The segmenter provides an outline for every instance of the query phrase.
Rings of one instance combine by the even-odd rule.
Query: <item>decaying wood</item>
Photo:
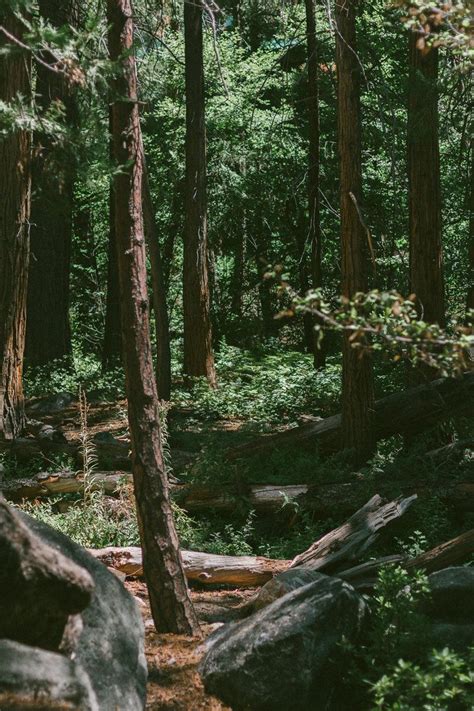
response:
[[[428,574],[462,562],[474,552],[474,528],[464,534],[441,544],[428,551],[413,558],[408,558],[402,555],[395,555],[383,557],[354,567],[347,570],[339,571],[336,575],[351,583],[356,589],[369,592],[376,584],[379,570],[384,566],[390,563],[398,563],[408,570],[422,569]]]
[[[402,499],[385,503],[377,494],[345,524],[324,536],[316,542],[306,551],[292,561],[274,560],[261,557],[212,555],[206,553],[183,551],[182,554],[187,580],[199,582],[204,585],[223,584],[247,587],[262,585],[276,574],[291,567],[303,564],[316,570],[332,571],[356,559],[378,538],[378,531],[401,516],[416,498]],[[138,547],[120,548],[111,547],[91,552],[105,564],[129,575],[141,576],[142,572],[141,563],[141,551]]]
[[[474,552],[474,528],[457,537],[441,544],[430,550],[406,562],[406,568],[411,569],[415,568],[425,570],[428,574],[462,562],[468,556]]]
[[[0,499],[0,637],[51,650],[59,649],[70,618],[80,612],[89,604],[94,587],[93,581],[88,572],[55,548],[45,543],[26,526],[19,514]]]
[[[303,566],[315,570],[321,570],[333,572],[340,566],[341,562],[354,561],[358,560],[363,554],[377,539],[379,535],[379,531],[393,521],[401,517],[416,499],[416,494],[406,499],[401,498],[385,503],[379,495],[375,495],[343,525],[327,534],[317,541],[305,552],[295,557],[291,563],[290,567]]]
[[[263,584],[279,573],[290,568],[291,560],[277,560],[260,557],[214,555],[198,552],[182,551],[183,560],[188,581],[198,582],[204,585],[221,584],[243,587],[255,587]],[[361,591],[371,591],[376,583],[379,570],[387,564],[401,563],[408,569],[422,569],[430,573],[461,562],[474,552],[474,529],[437,547],[415,558],[409,559],[402,555],[386,556],[345,569],[337,571],[337,575]],[[106,565],[130,577],[141,577],[143,573],[140,547],[119,548],[115,546],[96,550],[89,551]]]
[[[375,435],[377,442],[396,434],[413,435],[453,415],[474,415],[474,372],[469,372],[458,378],[445,378],[421,385],[403,392],[398,392],[376,401],[375,410]],[[309,422],[298,427],[271,435],[263,436],[227,451],[227,459],[232,460],[270,451],[282,447],[318,443],[320,450],[328,454],[341,449],[341,416],[338,414],[318,422]]]
[[[289,568],[290,561],[268,559],[263,557],[216,555],[191,551],[181,551],[187,579],[205,585],[222,584],[241,587],[250,587],[262,585],[278,573]],[[123,572],[128,576],[139,577],[143,576],[141,548],[137,547],[120,548],[116,547],[109,547],[98,550],[89,550],[92,554],[107,566]]]
[[[254,510],[260,514],[294,513],[296,509],[309,511],[318,516],[331,516],[336,509],[339,515],[345,515],[363,505],[367,497],[367,484],[362,480],[353,478],[347,481],[281,486],[265,484],[255,484],[246,486],[224,485],[220,488],[191,484],[172,484],[170,488],[171,494],[180,507],[192,514],[214,511],[221,513],[231,512],[240,506]],[[474,481],[458,481],[441,477],[437,480],[395,481],[382,480],[373,482],[373,487],[386,499],[399,493],[405,496],[416,494],[420,497],[437,494],[442,501],[459,511],[474,511]],[[0,482],[0,489],[8,500],[15,501],[73,493],[83,493],[84,475],[66,471],[54,473],[44,472],[29,478],[7,478]],[[131,483],[131,474],[124,471],[96,471],[88,477],[88,484],[92,490],[101,490],[112,496],[123,483]]]
[[[84,477],[82,473],[76,474],[69,471],[50,473],[46,472],[40,473],[31,478],[7,479],[0,481],[0,489],[5,497],[11,501],[20,501],[24,499],[29,499],[75,493],[82,493],[84,489]],[[132,474],[123,471],[111,472],[96,471],[87,476],[87,486],[90,491],[100,490],[107,494],[114,494],[121,485],[132,483]]]
[[[54,439],[47,437],[38,438],[34,437],[22,437],[9,442],[0,442],[0,452],[5,452],[14,457],[20,464],[29,462],[34,459],[43,459],[46,464],[60,457],[69,457],[78,468],[82,467],[81,448],[79,442]],[[95,450],[100,468],[131,471],[131,464],[129,455],[130,443],[115,439],[106,442],[98,441],[94,443]]]

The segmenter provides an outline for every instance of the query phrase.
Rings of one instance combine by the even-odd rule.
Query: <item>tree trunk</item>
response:
[[[115,174],[115,224],[117,243],[119,280],[121,297],[121,314],[128,413],[133,459],[132,466],[139,527],[143,552],[144,572],[149,591],[152,614],[157,630],[162,631],[191,634],[199,631],[197,619],[190,601],[171,508],[166,474],[162,455],[158,397],[154,376],[149,329],[148,298],[146,280],[146,259],[142,211],[143,152],[139,118],[135,61],[132,51],[133,43],[133,20],[130,0],[108,0],[109,45],[111,60],[119,63],[121,71],[115,82],[115,100],[113,104],[113,135],[114,157],[121,170]]]
[[[115,200],[113,183],[111,182],[109,196],[109,224],[108,247],[107,290],[104,337],[102,355],[102,367],[104,371],[109,370],[120,362],[122,351],[122,344],[120,318],[120,300],[117,263],[117,250],[115,226]],[[112,137],[112,109],[109,109],[109,119],[110,151],[113,152]]]
[[[156,380],[159,398],[164,401],[169,401],[171,396],[171,356],[168,311],[164,275],[157,229],[144,153],[143,154],[143,209],[144,229],[150,257],[153,294],[153,306],[155,318],[155,325],[157,356],[156,367]]]
[[[318,52],[316,28],[316,0],[305,0],[307,40],[308,108],[309,145],[308,168],[308,199],[309,221],[308,239],[311,246],[311,275],[313,288],[320,288],[322,284],[320,209],[319,186],[320,160],[319,92],[318,85]],[[319,345],[317,335],[314,329],[313,319],[309,315],[309,323],[311,331],[308,344],[313,355],[314,367],[318,369],[325,366],[325,344],[323,340]]]
[[[209,283],[208,275],[206,145],[203,54],[202,5],[200,0],[184,3],[186,104],[186,174],[185,197],[184,260],[183,289],[184,326],[184,373],[191,376],[205,376],[211,385],[215,385],[215,372],[211,331]]]
[[[24,400],[22,382],[23,357],[24,353],[29,250],[30,182],[30,133],[26,130],[16,130],[0,140],[0,362],[0,438],[11,439],[17,436],[25,425]],[[30,82],[31,64],[27,54],[22,54],[17,51],[11,55],[0,55],[0,100],[6,102],[14,101],[18,93],[27,98],[30,93]],[[24,27],[9,10],[1,10],[0,23],[11,33],[21,40]],[[0,42],[4,47],[3,35]]]
[[[474,310],[474,138],[471,138],[470,147],[471,158],[470,163],[470,182],[468,202],[469,220],[468,219],[469,233],[468,256],[468,274],[470,278],[468,289],[466,305],[467,311]]]
[[[411,32],[409,38],[408,128],[409,231],[410,243],[410,291],[416,294],[421,317],[428,322],[445,326],[445,305],[442,241],[438,100],[437,80],[438,72],[438,52],[436,48],[425,53],[417,48],[417,33]],[[436,371],[431,368],[431,375],[435,377]]]
[[[426,383],[402,392],[396,392],[377,401],[374,406],[375,416],[374,440],[378,441],[398,434],[412,436],[452,416],[474,417],[474,373],[469,372],[458,378],[448,378]],[[226,458],[230,460],[242,457],[272,452],[285,446],[300,447],[307,443],[313,446],[317,443],[321,452],[330,453],[340,450],[341,444],[341,433],[343,418],[339,413],[320,421],[306,424],[268,436],[261,436],[250,442],[227,450]]]
[[[44,365],[56,359],[70,356],[72,352],[69,316],[69,293],[73,200],[73,190],[75,167],[74,154],[64,146],[55,147],[55,137],[40,134],[35,137],[35,159],[33,163],[32,180],[31,229],[31,252],[28,285],[27,318],[25,361],[32,365]],[[36,95],[41,111],[45,111],[59,101],[64,107],[66,124],[72,128],[76,114],[76,105],[74,96],[64,77],[39,64],[36,68]],[[63,3],[53,3],[48,0],[39,0],[39,10],[43,19],[58,28],[72,22],[72,8]],[[46,51],[42,57],[47,63],[55,60]]]
[[[340,195],[342,262],[342,294],[349,299],[358,291],[367,291],[367,236],[359,213],[362,193],[360,108],[360,68],[356,45],[356,16],[357,0],[336,0],[338,95],[338,139],[340,166]],[[362,463],[373,453],[375,445],[373,413],[374,405],[374,394],[371,355],[367,350],[358,351],[352,345],[346,334],[343,338],[342,430],[343,447],[353,451],[356,464]]]

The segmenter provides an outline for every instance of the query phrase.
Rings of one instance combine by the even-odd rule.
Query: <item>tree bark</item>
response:
[[[107,274],[107,288],[105,322],[104,336],[102,354],[102,367],[104,371],[109,370],[120,362],[122,349],[119,284],[118,280],[117,257],[117,248],[115,226],[115,203],[114,186],[111,181],[109,196],[109,230],[107,255],[108,259]],[[110,152],[113,153],[112,136],[112,109],[109,109]]]
[[[136,67],[133,52],[133,20],[130,0],[107,0],[107,17],[109,25],[109,48],[112,61],[119,63],[120,73],[114,83],[115,99],[113,106],[113,134],[114,156],[120,170],[115,176],[115,223],[118,251],[118,265],[121,300],[121,314],[128,411],[132,450],[132,467],[146,582],[149,590],[152,615],[158,631],[190,634],[199,632],[197,619],[190,601],[173,518],[161,445],[158,396],[154,376],[149,329],[148,298],[146,280],[146,260],[142,210],[143,157],[138,107]]]
[[[309,143],[308,178],[308,199],[309,221],[308,239],[311,246],[311,269],[312,285],[314,289],[322,287],[322,259],[320,217],[319,179],[320,171],[320,131],[319,108],[318,67],[318,48],[316,28],[316,0],[305,0],[307,41],[308,112]],[[325,342],[318,343],[317,334],[314,329],[313,319],[309,316],[311,335],[308,344],[313,355],[314,368],[323,368],[325,364]]]
[[[421,317],[428,322],[445,326],[445,300],[442,241],[438,98],[437,80],[438,74],[438,50],[434,48],[425,53],[416,47],[418,35],[411,31],[409,38],[408,128],[409,231],[410,243],[410,289],[416,296]],[[435,377],[436,371],[431,368],[431,376]]]
[[[360,67],[356,44],[356,20],[357,0],[336,0],[336,16],[337,28],[336,39],[338,82],[338,141],[340,165],[340,196],[342,263],[342,294],[349,299],[356,293],[367,291],[368,284],[367,273],[367,237],[360,213],[362,192],[360,107]],[[375,445],[373,412],[374,408],[374,392],[371,355],[366,349],[361,351],[353,347],[348,335],[344,335],[343,341],[342,426],[342,437],[343,447],[353,451],[355,465],[364,462],[373,453]]]
[[[32,198],[30,223],[31,253],[28,286],[27,317],[25,360],[29,365],[45,365],[53,360],[70,356],[72,352],[69,312],[69,291],[75,161],[72,151],[64,146],[56,146],[54,136],[35,135],[35,157],[32,168]],[[77,113],[75,97],[64,76],[38,64],[36,68],[36,86],[37,102],[43,112],[54,104],[59,102],[64,106],[66,126],[73,127]],[[38,6],[43,19],[58,28],[73,22],[73,8],[66,3],[53,3],[48,0],[41,0]],[[45,51],[43,61],[53,63],[54,59]]]
[[[0,438],[11,439],[19,435],[25,424],[24,400],[22,382],[23,358],[24,353],[29,250],[30,182],[30,135],[28,131],[16,129],[0,140],[0,361]],[[0,100],[8,103],[15,100],[17,96],[28,97],[31,90],[30,83],[31,63],[27,54],[21,54],[17,48],[14,54],[0,55]],[[0,24],[21,41],[24,29],[11,10],[1,10]],[[4,48],[6,42],[2,35],[0,47]]]
[[[169,323],[165,281],[159,241],[144,154],[143,155],[143,209],[144,229],[150,257],[152,281],[152,296],[155,319],[156,346],[157,350],[156,371],[156,380],[159,398],[164,401],[169,401],[171,396],[171,357]]]
[[[184,330],[184,373],[191,376],[205,376],[211,385],[215,385],[215,371],[212,344],[208,266],[207,222],[207,178],[205,113],[202,18],[203,11],[201,0],[184,3],[186,107],[186,169],[185,192],[184,261],[183,288]]]

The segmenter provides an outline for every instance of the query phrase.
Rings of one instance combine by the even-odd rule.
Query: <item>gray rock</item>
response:
[[[114,711],[118,710],[140,711],[144,708],[147,676],[144,648],[144,628],[141,616],[134,600],[117,577],[82,548],[61,533],[42,523],[22,513],[22,518],[36,535],[86,569],[94,579],[95,587],[90,605],[81,613],[83,629],[76,647],[73,658],[84,670],[90,679],[101,711]]]
[[[246,613],[249,614],[262,609],[288,593],[310,583],[329,578],[327,575],[311,570],[298,567],[283,572],[268,581],[244,607]]]
[[[28,411],[33,413],[52,414],[59,412],[69,406],[76,401],[76,397],[74,394],[67,392],[60,392],[38,399],[27,407]]]
[[[81,711],[99,711],[99,706],[88,677],[80,665],[59,654],[24,645],[8,640],[0,640],[0,708],[21,711],[28,709],[41,709],[48,711],[55,709],[73,709]]]
[[[446,647],[458,652],[466,652],[469,648],[474,646],[474,624],[434,623],[431,629],[430,642],[432,647],[438,649],[443,649]]]
[[[344,637],[351,641],[356,640],[366,613],[365,603],[350,585],[338,579],[325,577],[287,594],[252,616],[240,622],[224,626],[209,638],[200,670],[206,690],[216,695],[237,711],[248,709],[255,711],[302,711],[338,708],[334,696],[341,673],[340,660],[342,652],[339,644]]]
[[[431,598],[427,610],[428,614],[437,620],[448,622],[474,624],[474,568],[468,567],[451,567],[431,574],[428,579],[431,590]]]

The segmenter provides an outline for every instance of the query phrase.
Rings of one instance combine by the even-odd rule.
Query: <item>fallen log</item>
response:
[[[206,585],[223,584],[241,587],[250,587],[264,584],[276,574],[296,565],[303,565],[318,570],[332,572],[361,556],[376,540],[380,530],[403,515],[416,498],[402,499],[385,503],[377,494],[345,524],[327,534],[317,541],[306,551],[292,561],[275,560],[261,557],[212,555],[200,552],[181,551],[187,579]],[[89,551],[97,558],[109,567],[114,568],[131,576],[142,576],[141,548],[135,547],[121,548],[109,547],[102,549]]]
[[[430,573],[455,565],[461,562],[468,556],[474,552],[474,528],[455,538],[443,543],[428,551],[406,562],[407,569],[422,569]]]
[[[7,500],[14,501],[20,501],[24,499],[29,499],[75,493],[84,493],[84,474],[67,471],[54,473],[42,472],[28,479],[20,478],[13,478],[0,481],[0,490]],[[132,475],[123,471],[109,472],[95,471],[87,477],[87,486],[90,491],[101,490],[110,495],[116,492],[122,484],[132,483]]]
[[[333,571],[340,567],[341,562],[358,560],[365,552],[379,537],[379,531],[389,524],[402,516],[416,499],[416,494],[406,499],[401,498],[384,504],[380,496],[376,495],[340,527],[331,531],[316,542],[305,552],[295,557],[291,563],[290,568],[301,566],[315,570]]]
[[[69,457],[79,469],[83,466],[80,442],[68,440],[57,437],[42,436],[34,437],[21,437],[11,441],[0,441],[0,453],[7,453],[15,458],[20,463],[27,463],[34,459],[43,459],[47,464],[61,457]],[[129,456],[130,446],[128,442],[119,440],[112,437],[107,441],[94,441],[94,447],[99,466],[103,469],[131,471],[131,462]],[[49,433],[46,427],[43,432]]]
[[[263,557],[216,555],[201,552],[187,551],[181,551],[186,575],[188,581],[209,585],[221,584],[240,587],[252,587],[262,585],[277,574],[289,567],[290,561],[270,559]],[[107,547],[99,550],[90,549],[89,552],[106,565],[131,577],[143,577],[141,547]]]
[[[315,485],[306,484],[281,486],[266,484],[256,484],[244,486],[227,485],[220,488],[197,485],[172,484],[170,488],[173,497],[181,508],[192,514],[214,511],[220,513],[234,512],[239,506],[254,510],[259,514],[292,513],[298,509],[305,509],[317,516],[331,516],[336,508],[339,515],[345,515],[363,505],[369,492],[365,481],[354,477],[347,481],[325,482]],[[414,481],[387,481],[387,477],[371,482],[372,489],[378,490],[383,497],[387,499],[397,494],[408,496],[416,494],[420,497],[436,495],[445,503],[462,512],[474,511],[474,480],[458,481],[441,476],[436,482],[431,479]],[[29,478],[10,478],[0,481],[0,490],[8,500],[15,501],[83,492],[84,480],[82,474],[66,471],[53,473],[41,473]],[[124,471],[96,471],[89,478],[88,483],[92,490],[101,490],[112,496],[122,484],[132,482],[131,474]]]
[[[271,559],[260,557],[213,555],[198,552],[182,551],[187,580],[204,584],[222,584],[243,587],[254,587],[262,585],[277,574],[289,568],[292,561]],[[409,570],[420,569],[430,573],[462,562],[474,552],[474,528],[458,537],[439,545],[415,558],[409,559],[402,555],[387,556],[339,571],[334,574],[348,582],[359,590],[368,591],[372,590],[377,580],[378,573],[381,567],[390,564],[400,564]],[[137,547],[119,548],[114,546],[89,552],[106,565],[131,577],[142,577],[143,573],[142,566],[141,549]]]
[[[474,372],[469,372],[458,378],[443,378],[405,391],[392,394],[377,401],[375,408],[375,436],[377,441],[399,434],[406,436],[412,436],[454,415],[474,416]],[[307,423],[291,429],[271,435],[264,435],[249,442],[230,449],[226,452],[226,459],[232,460],[263,453],[288,446],[298,446],[317,442],[321,452],[328,454],[341,449],[341,415],[338,414],[320,421]]]

